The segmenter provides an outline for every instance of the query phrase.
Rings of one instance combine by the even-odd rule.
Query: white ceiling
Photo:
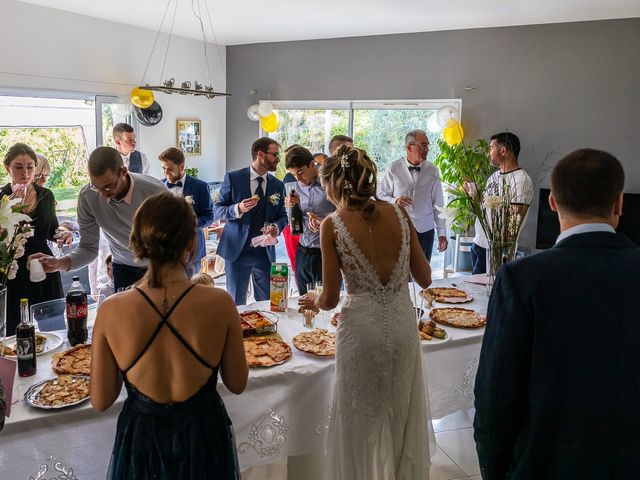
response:
[[[322,1],[304,0],[241,0],[218,2],[212,0],[170,0],[171,4],[163,30],[168,32],[175,2],[179,2],[175,17],[174,34],[188,38],[201,39],[199,23],[191,10],[191,4],[201,2],[208,42],[213,42],[204,4],[206,1],[213,23],[217,43],[226,45],[416,32],[595,20],[640,17],[640,0],[394,0],[326,0]],[[158,31],[168,0],[20,0],[25,2]]]

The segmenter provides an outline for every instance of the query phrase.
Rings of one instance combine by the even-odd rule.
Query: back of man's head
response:
[[[499,144],[503,146],[517,158],[518,158],[521,149],[521,145],[518,136],[510,132],[503,132],[492,135],[489,140],[495,140]]]
[[[296,147],[289,149],[286,154],[285,161],[285,166],[287,170],[292,169],[298,169],[310,165],[314,158],[311,152],[307,148],[300,146],[296,146]]]
[[[90,175],[97,177],[104,175],[108,171],[112,172],[117,174],[123,166],[122,158],[119,152],[115,149],[111,147],[102,146],[97,148],[90,154],[88,162],[88,167]]]
[[[329,146],[329,152],[332,156],[338,148],[342,145],[348,145],[353,147],[354,143],[352,138],[346,135],[334,135],[330,141]]]
[[[591,217],[606,218],[610,216],[616,199],[623,190],[625,177],[622,165],[614,156],[604,151],[592,149],[579,149],[569,154],[560,160],[553,169],[551,175],[551,191],[559,210],[580,218]]]

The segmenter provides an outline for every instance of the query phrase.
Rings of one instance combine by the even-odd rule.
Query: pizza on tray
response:
[[[86,376],[90,375],[91,355],[91,344],[80,344],[58,354],[54,354],[52,361],[52,367],[55,372],[59,374],[86,375]]]
[[[292,339],[294,345],[298,350],[318,356],[335,356],[335,333],[327,331],[326,329],[316,329],[310,332],[304,332],[297,335]]]
[[[247,363],[249,367],[267,367],[280,364],[287,360],[291,356],[292,352],[291,347],[283,341],[276,338],[254,337],[250,337],[243,340]]]
[[[446,308],[435,308],[430,311],[429,316],[435,322],[453,327],[462,328],[479,328],[485,325],[486,321],[486,316],[477,313],[473,310],[456,307],[450,307]]]
[[[35,397],[32,402],[36,405],[47,407],[59,407],[67,405],[75,404],[89,396],[89,380],[85,378],[69,375],[61,375],[55,379],[49,380]]]
[[[464,303],[472,301],[473,297],[463,290],[453,287],[435,287],[426,289],[421,293],[429,302],[434,301],[442,303]]]

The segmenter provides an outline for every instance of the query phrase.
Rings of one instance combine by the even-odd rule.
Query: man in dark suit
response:
[[[640,479],[640,330],[637,295],[640,290],[640,249],[626,237],[614,231],[622,214],[624,171],[618,159],[603,151],[584,149],[573,152],[558,162],[551,175],[550,207],[558,213],[561,229],[556,245],[550,250],[501,266],[489,302],[487,323],[475,385],[475,439],[483,479],[540,480],[569,479]]]
[[[206,256],[206,246],[203,228],[209,226],[213,221],[213,203],[211,197],[209,184],[186,174],[185,169],[185,158],[183,152],[177,148],[171,147],[162,152],[159,156],[165,177],[162,181],[174,195],[183,197],[193,206],[197,221],[197,243],[192,260],[192,274],[198,272],[200,268],[200,260]]]
[[[252,162],[250,167],[230,172],[225,175],[214,210],[215,218],[227,221],[220,239],[217,254],[226,259],[225,268],[228,291],[238,305],[246,304],[247,292],[250,275],[253,280],[254,294],[256,301],[269,300],[269,283],[271,263],[275,261],[275,250],[274,246],[262,247],[251,247],[251,239],[263,234],[269,234],[275,237],[287,224],[287,216],[284,204],[284,183],[267,172],[275,172],[279,161],[280,145],[274,140],[264,137],[255,141],[251,146]]]
[[[136,173],[149,174],[150,167],[145,154],[136,150],[136,134],[134,128],[125,123],[119,123],[114,126],[113,131],[113,136],[116,148],[121,155],[124,164],[127,168],[129,172]]]

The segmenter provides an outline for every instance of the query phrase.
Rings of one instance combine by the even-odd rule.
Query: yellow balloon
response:
[[[131,92],[130,97],[132,103],[136,106],[143,109],[150,107],[155,101],[153,92],[149,90],[143,89],[139,87],[135,87]]]
[[[278,129],[279,123],[275,113],[272,112],[269,116],[261,117],[260,122],[262,129],[266,132],[272,133]]]
[[[444,129],[442,135],[443,133],[443,138],[445,142],[449,145],[455,145],[461,143],[464,137],[464,131],[461,124],[457,123],[455,126],[449,127]]]

